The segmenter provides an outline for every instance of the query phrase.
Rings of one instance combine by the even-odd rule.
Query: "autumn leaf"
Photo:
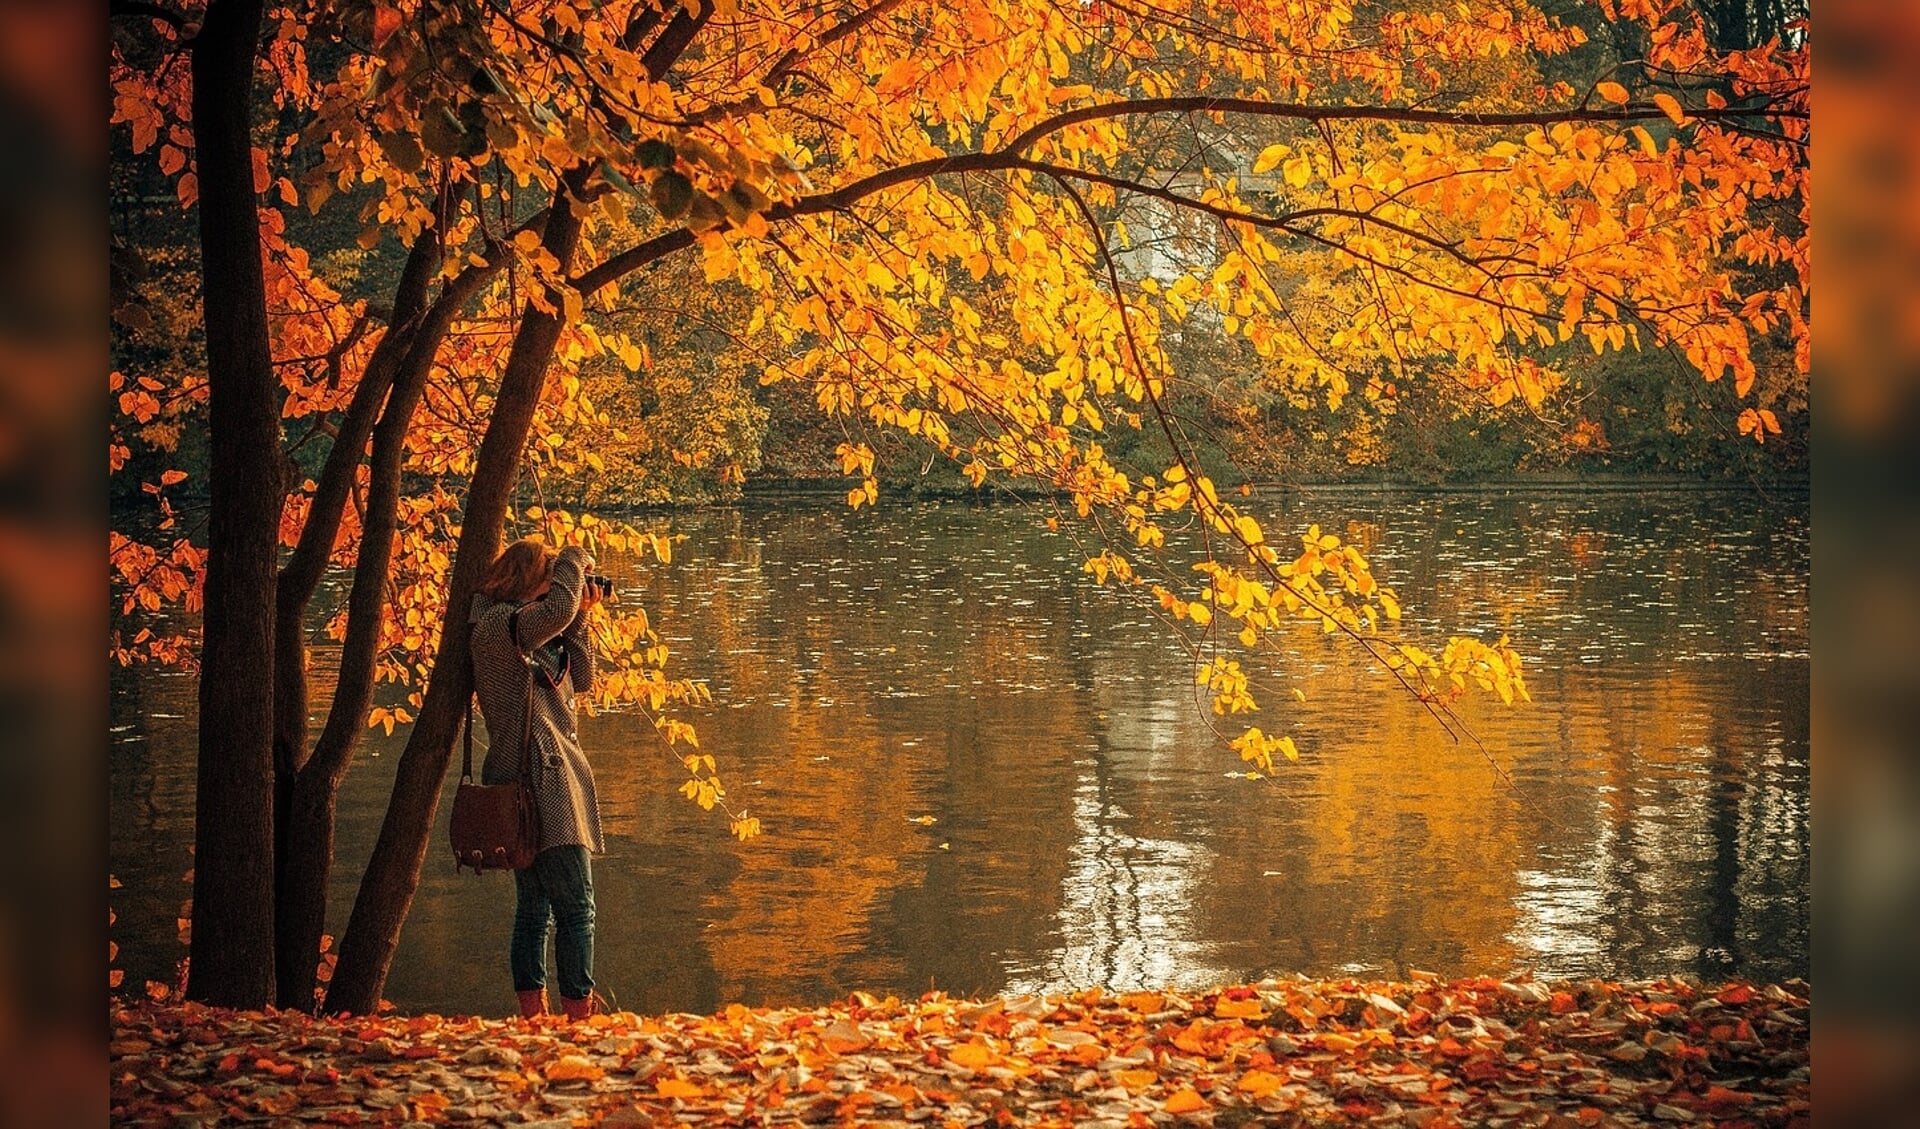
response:
[[[658,1080],[655,1085],[655,1093],[662,1098],[677,1099],[696,1099],[702,1097],[704,1092],[700,1086],[683,1078],[675,1077]]]
[[[1168,1097],[1161,1107],[1165,1112],[1176,1115],[1197,1112],[1210,1109],[1211,1105],[1197,1092],[1191,1088],[1182,1088]]]
[[[834,1023],[821,1033],[821,1042],[830,1050],[838,1054],[849,1054],[863,1050],[872,1045],[872,1041],[855,1025],[844,1020]]]
[[[543,1072],[549,1082],[571,1081],[596,1081],[605,1076],[605,1070],[586,1057],[576,1055],[564,1055],[546,1066]]]
[[[1655,104],[1672,120],[1675,125],[1685,125],[1687,119],[1685,114],[1677,100],[1671,95],[1664,92],[1657,92],[1651,97]]]
[[[996,1065],[1000,1062],[1000,1055],[984,1044],[978,1043],[966,1043],[955,1047],[947,1053],[947,1057],[958,1065],[977,1070]]]

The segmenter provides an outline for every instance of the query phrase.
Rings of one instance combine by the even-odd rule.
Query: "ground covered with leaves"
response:
[[[1258,1125],[1312,1122],[1442,1125],[1806,1124],[1810,1116],[1810,1008],[1807,984],[1699,986],[1677,981],[1548,983],[1426,978],[1407,982],[1271,980],[1194,997],[1155,992],[961,1000],[934,994],[910,1003],[858,994],[838,1006],[807,1009],[729,1008],[715,1016],[613,1014],[578,1023],[425,1016],[322,1020],[299,1014],[232,1012],[187,1005],[120,1002],[111,1013],[112,1116],[115,1124],[528,1124],[554,1129],[684,1125],[1072,1126],[1105,1129],[1162,1125]]]

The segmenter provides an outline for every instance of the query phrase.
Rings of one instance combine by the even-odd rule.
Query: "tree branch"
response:
[[[788,49],[755,84],[756,88],[772,89],[776,83],[800,66],[810,52],[829,45],[852,35],[900,4],[903,0],[879,0],[872,5],[822,33],[806,52],[797,46]],[[717,104],[687,116],[689,124],[699,124],[726,117],[762,105],[757,98],[742,98],[729,103]]]

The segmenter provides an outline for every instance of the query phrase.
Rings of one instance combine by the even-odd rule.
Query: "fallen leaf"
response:
[[[586,1057],[577,1055],[566,1055],[549,1064],[542,1073],[548,1081],[598,1081],[606,1075],[604,1069]]]
[[[968,1043],[954,1047],[947,1055],[948,1059],[958,1065],[977,1070],[998,1064],[1001,1060],[1001,1056],[987,1046],[977,1043]]]
[[[821,1033],[822,1044],[837,1054],[846,1054],[858,1052],[871,1046],[872,1042],[855,1024],[842,1020],[831,1025]]]
[[[1170,1096],[1163,1105],[1164,1111],[1170,1114],[1181,1114],[1211,1109],[1210,1104],[1197,1092],[1190,1088],[1183,1088]]]

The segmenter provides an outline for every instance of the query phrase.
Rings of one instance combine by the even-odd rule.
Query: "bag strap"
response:
[[[474,694],[470,693],[467,702],[463,741],[462,782],[471,782],[473,778],[473,735]]]

